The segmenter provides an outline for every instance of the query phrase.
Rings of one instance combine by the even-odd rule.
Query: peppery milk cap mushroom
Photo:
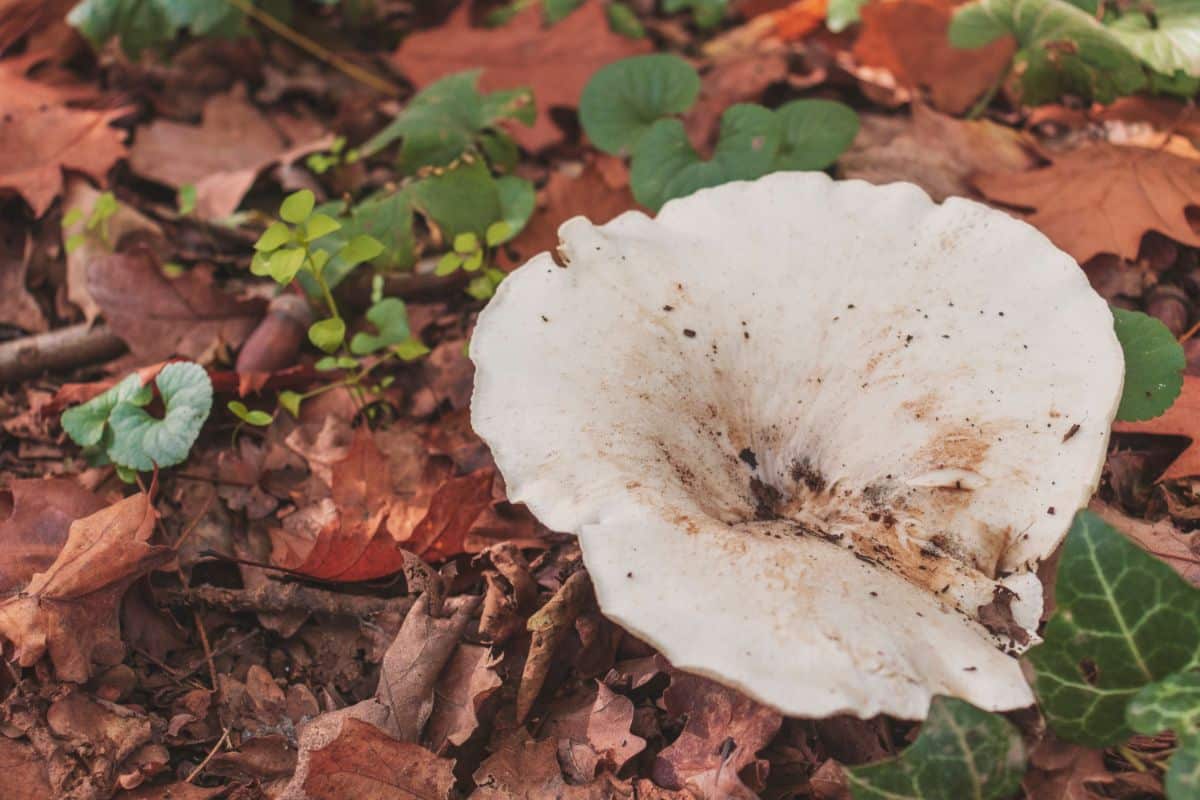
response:
[[[810,173],[775,173],[757,181],[724,184],[666,204],[656,219],[631,211],[600,227],[578,217],[560,227],[562,267],[544,252],[510,275],[480,317],[470,347],[477,374],[471,421],[492,450],[513,502],[523,502],[549,528],[577,533],[604,614],[661,650],[677,667],[712,677],[788,714],[813,717],[844,713],[924,719],[932,695],[955,695],[987,710],[1007,710],[1033,702],[1015,656],[1034,640],[1043,597],[1034,568],[1054,550],[1097,484],[1123,382],[1123,360],[1108,308],[1073,261],[1027,223],[958,197],[937,205],[911,183],[877,186]]]

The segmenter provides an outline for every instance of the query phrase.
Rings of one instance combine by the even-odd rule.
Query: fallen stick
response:
[[[124,352],[126,348],[124,342],[103,325],[92,327],[87,322],[75,325],[0,343],[0,384],[12,382],[39,375],[46,372],[63,370],[88,364],[108,361]]]
[[[414,602],[414,597],[381,598],[368,596],[343,594],[297,584],[272,582],[253,589],[235,589],[207,586],[201,586],[170,593],[171,598],[186,602],[198,602],[208,606],[238,612],[255,612],[278,613],[293,611],[304,611],[344,616],[366,617],[386,611],[398,611],[405,615]]]

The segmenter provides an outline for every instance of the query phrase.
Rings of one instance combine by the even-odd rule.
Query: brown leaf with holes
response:
[[[949,41],[947,31],[954,8],[958,3],[953,0],[882,0],[864,5],[861,11],[861,32],[852,51],[860,64],[887,69],[904,85],[923,90],[934,107],[951,114],[960,114],[966,111],[1003,76],[1010,63],[1016,45],[1009,36],[981,48],[969,50],[956,48]]]
[[[572,697],[563,698],[550,709],[539,735],[558,741],[558,759],[567,776],[576,784],[592,781],[600,771],[619,772],[626,762],[644,749],[647,741],[630,731],[635,713],[632,701],[614,692],[604,684],[597,682],[593,687]]]
[[[861,179],[878,185],[905,180],[919,185],[939,202],[951,196],[977,196],[969,180],[975,173],[989,171],[1018,171],[1030,169],[1037,163],[1029,138],[1023,133],[987,120],[967,121],[941,114],[922,104],[915,104],[909,117],[860,114],[860,131],[849,150],[840,157],[837,165],[839,177]]]
[[[1103,253],[1114,253],[1128,260],[1136,260],[1143,235],[1154,230],[1184,244],[1200,247],[1200,227],[1192,216],[1200,205],[1200,162],[1159,151],[1095,143],[1054,158],[1050,165],[1033,171],[984,174],[973,179],[977,188],[990,200],[1014,207],[1033,210],[1027,220],[1081,263]]]
[[[567,782],[559,766],[556,755],[557,747],[553,740],[533,741],[522,727],[508,733],[474,773],[473,778],[478,788],[470,795],[470,800],[544,800],[549,797],[558,800],[614,800],[634,797],[632,787],[606,774],[585,785],[572,785]]]
[[[546,185],[539,193],[537,207],[528,224],[514,240],[500,249],[505,268],[515,268],[541,252],[552,252],[559,246],[558,227],[575,216],[585,216],[597,226],[626,211],[640,208],[633,197],[629,185],[629,173],[622,160],[601,153],[580,168],[561,168],[552,172]]]
[[[71,169],[84,173],[101,182],[110,168],[126,154],[123,132],[112,127],[111,123],[127,113],[127,109],[100,111],[72,109],[56,105],[40,105],[33,107],[18,107],[0,116],[0,189],[9,188],[23,196],[38,217],[44,214],[63,189],[63,169]]]
[[[349,718],[343,725],[339,736],[324,747],[311,752],[308,777],[303,786],[313,800],[344,800],[351,797],[361,800],[448,800],[454,785],[453,761],[438,757],[419,745],[395,740],[370,724]]]
[[[480,88],[486,92],[527,86],[533,89],[538,115],[533,128],[516,125],[511,129],[515,139],[525,148],[535,152],[562,140],[564,134],[552,121],[549,112],[552,107],[576,108],[584,85],[598,69],[614,61],[653,49],[648,39],[634,40],[610,31],[602,2],[590,0],[551,27],[544,25],[541,4],[532,4],[502,26],[493,28],[471,26],[472,2],[464,0],[441,27],[415,33],[405,38],[392,57],[398,69],[420,89],[449,74],[483,67]]]
[[[245,301],[234,298],[216,286],[209,271],[196,267],[176,278],[167,278],[149,250],[138,249],[127,253],[113,254],[92,262],[88,270],[88,290],[113,332],[128,344],[134,356],[142,362],[160,361],[176,355],[199,361],[211,361],[219,348],[236,348],[249,334],[262,316],[265,305],[261,300]]]
[[[22,666],[31,666],[48,652],[60,680],[83,682],[89,678],[93,661],[105,664],[119,663],[124,654],[117,612],[124,593],[134,581],[174,557],[171,548],[147,544],[158,516],[145,494],[139,493],[70,524],[68,540],[52,564],[43,572],[35,574],[21,594],[0,604],[0,634],[14,644],[16,661]]]
[[[327,148],[334,139],[309,123],[284,116],[271,120],[245,100],[245,91],[239,87],[227,93],[211,96],[205,104],[200,126],[160,119],[139,130],[130,153],[130,166],[139,174],[176,189],[191,183],[196,189],[195,214],[202,219],[215,219],[233,214],[261,171],[276,163],[288,164],[306,154]]]
[[[660,752],[653,766],[652,777],[660,785],[671,789],[689,788],[705,797],[754,798],[760,786],[746,786],[738,776],[749,767],[759,779],[767,766],[755,756],[773,737],[782,723],[782,717],[776,712],[751,700],[738,692],[703,677],[677,672],[662,698],[669,716],[687,719],[683,730],[672,744]]]
[[[35,573],[44,570],[55,560],[67,540],[69,527],[76,520],[98,511],[105,506],[100,499],[69,478],[14,480],[2,494],[8,495],[12,513],[0,524],[0,597],[15,592],[26,585]]]

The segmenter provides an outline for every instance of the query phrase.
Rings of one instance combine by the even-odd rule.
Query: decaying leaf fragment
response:
[[[1051,554],[1097,483],[1122,385],[1123,360],[1110,311],[1072,260],[1026,223],[958,197],[937,205],[910,183],[876,186],[809,173],[775,173],[757,181],[726,184],[667,204],[655,220],[631,211],[600,227],[578,217],[559,229],[565,269],[543,253],[510,275],[481,315],[470,345],[477,376],[471,423],[492,450],[512,501],[525,503],[550,529],[576,532],[603,613],[658,649],[677,667],[721,681],[782,712],[812,717],[843,713],[923,718],[934,694],[958,696],[988,711],[1024,707],[1033,697],[1013,654],[1035,635],[1043,601],[1035,565]],[[1000,625],[981,613],[1000,593],[1011,616]]]

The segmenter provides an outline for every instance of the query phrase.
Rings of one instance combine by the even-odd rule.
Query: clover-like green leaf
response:
[[[326,353],[332,353],[343,343],[345,335],[345,321],[338,317],[334,317],[315,322],[309,327],[308,336],[313,344]]]
[[[281,285],[289,285],[304,264],[307,251],[300,247],[278,249],[272,253],[266,261],[265,268],[267,273]]]
[[[461,267],[464,260],[462,256],[453,252],[448,252],[441,257],[437,263],[435,269],[435,275],[439,277],[443,277],[451,274]]]
[[[668,200],[690,194],[699,189],[732,181],[753,179],[769,172],[778,152],[781,140],[781,120],[772,112],[758,105],[740,104],[729,107],[722,116],[720,135],[712,160],[704,161],[690,144],[680,120],[660,119],[639,141],[631,166],[631,185],[637,201],[656,211]]]
[[[1125,364],[1125,383],[1116,418],[1127,421],[1146,420],[1160,415],[1168,409],[1181,392],[1186,359],[1182,347],[1162,322],[1155,318],[1140,312],[1113,308],[1114,328],[1124,352]]]
[[[305,240],[311,242],[340,230],[342,226],[338,221],[323,213],[311,213],[304,225]]]
[[[488,247],[494,247],[508,240],[513,236],[511,224],[506,220],[501,220],[494,223],[488,227],[485,233],[485,241]]]
[[[695,101],[700,89],[700,78],[695,69],[680,57],[668,54],[650,54],[623,59],[603,67],[594,74],[582,92],[579,105],[580,122],[592,143],[601,150],[612,154],[633,153],[640,139],[661,119],[686,111]]]
[[[357,234],[339,250],[338,256],[344,264],[352,267],[375,258],[382,254],[384,250],[383,244],[373,237],[366,234]]]
[[[75,406],[63,412],[61,422],[64,430],[76,444],[82,447],[90,447],[100,443],[105,433],[112,410],[120,402],[135,402],[141,406],[150,400],[151,393],[148,388],[143,387],[140,377],[135,373],[128,376],[114,386],[83,404]]]
[[[774,111],[782,123],[782,140],[773,170],[818,170],[829,166],[850,146],[858,132],[859,126],[858,116],[850,107],[838,102],[820,99],[806,99],[789,102]]]
[[[464,255],[472,253],[479,249],[479,240],[475,233],[468,231],[454,236],[453,246],[454,252]]]
[[[393,347],[393,351],[405,362],[413,361],[431,352],[430,348],[416,337],[411,336]]]
[[[1090,511],[1082,510],[1075,516],[1061,554],[1056,585],[1056,610],[1043,631],[1044,642],[1030,650],[1028,658],[1036,673],[1034,685],[1044,717],[1061,738],[1096,748],[1113,744],[1133,733],[1126,720],[1126,705],[1145,686],[1194,665],[1200,652],[1200,592],[1160,561],[1143,551]]]
[[[280,217],[286,222],[297,224],[305,222],[315,207],[315,195],[311,190],[301,189],[285,198],[279,209]]]
[[[1145,85],[1146,78],[1141,63],[1115,34],[1106,28],[1092,15],[1066,0],[978,0],[956,10],[948,31],[951,43],[958,47],[973,48],[982,46],[1006,34],[1013,34],[1020,48],[1015,57],[1025,102],[1032,104],[1056,100],[1063,94],[1074,94],[1104,102],[1132,93]]]
[[[253,410],[248,408],[245,404],[240,401],[235,400],[227,403],[227,409],[239,419],[248,424],[261,427],[270,425],[273,420],[273,416],[267,412],[260,410]]]
[[[299,418],[300,406],[304,399],[303,395],[291,390],[284,390],[279,393],[278,398],[278,403],[282,407],[295,418]]]
[[[254,250],[263,253],[269,253],[276,250],[291,240],[291,231],[284,223],[276,221],[268,227],[254,244]]]
[[[852,797],[857,800],[1003,800],[1018,790],[1026,763],[1026,752],[1019,730],[1002,716],[986,712],[958,699],[938,696],[933,699],[928,716],[915,742],[897,757],[884,761],[845,769]]]
[[[401,343],[410,336],[406,307],[402,300],[392,297],[387,297],[374,304],[366,313],[366,318],[378,331],[377,336],[360,331],[352,339],[349,350],[356,355],[365,355]]]
[[[117,403],[110,416],[113,438],[108,453],[113,462],[130,469],[141,470],[172,466],[185,460],[211,409],[213,397],[212,384],[204,368],[192,362],[174,362],[162,368],[155,381],[166,412],[161,419],[154,417],[143,408],[128,401]]]

